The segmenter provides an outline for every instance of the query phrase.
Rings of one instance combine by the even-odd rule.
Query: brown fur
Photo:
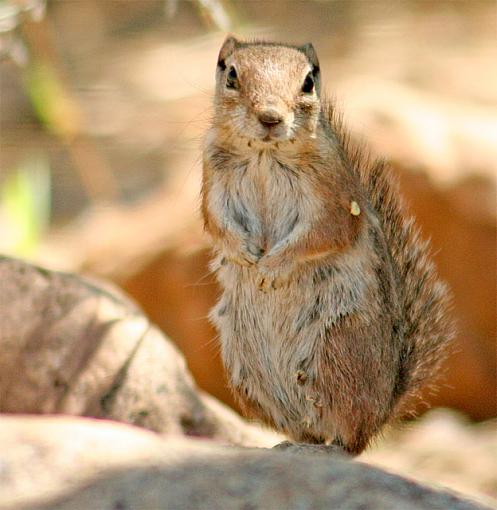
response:
[[[212,237],[217,256],[213,263],[224,293],[211,315],[220,332],[222,355],[235,393],[248,412],[300,442],[340,444],[350,453],[359,454],[387,421],[398,415],[438,369],[452,331],[446,316],[448,301],[445,286],[438,281],[426,247],[402,206],[399,193],[384,163],[369,160],[364,150],[353,148],[331,104],[320,98],[319,63],[311,45],[299,48],[271,43],[243,43],[229,37],[221,50],[218,63],[214,121],[206,140],[203,163],[202,210],[206,229]],[[302,84],[311,77],[315,88],[309,92]],[[353,200],[359,206],[360,214],[350,212]]]

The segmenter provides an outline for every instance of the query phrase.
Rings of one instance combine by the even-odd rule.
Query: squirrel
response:
[[[261,41],[243,42],[229,35],[222,45],[217,62],[213,120],[204,141],[201,206],[205,229],[212,239],[215,255],[212,264],[223,293],[209,316],[219,331],[222,357],[231,386],[245,413],[286,434],[293,442],[337,448],[355,456],[364,450],[385,424],[405,413],[408,405],[434,373],[439,372],[451,337],[450,296],[445,284],[439,280],[431,260],[428,243],[422,240],[412,218],[406,213],[396,183],[384,161],[371,159],[365,149],[353,146],[333,103],[321,97],[320,66],[312,43],[301,46]]]

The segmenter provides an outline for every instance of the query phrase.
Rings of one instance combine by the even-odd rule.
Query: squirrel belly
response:
[[[210,315],[219,332],[222,356],[233,391],[248,414],[289,435],[294,441],[317,444],[338,444],[351,454],[359,454],[385,423],[399,415],[441,365],[452,328],[447,318],[448,296],[444,285],[437,279],[426,243],[421,241],[412,220],[404,212],[399,193],[385,165],[351,149],[346,134],[332,106],[321,99],[319,64],[313,46],[295,47],[262,42],[244,43],[228,36],[220,52],[216,76],[215,115],[205,143],[203,158],[202,209],[205,228],[212,238],[216,257],[212,264],[224,293]]]

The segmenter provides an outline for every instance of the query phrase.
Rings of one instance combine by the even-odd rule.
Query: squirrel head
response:
[[[229,35],[222,45],[217,62],[214,124],[218,130],[234,142],[258,143],[268,146],[275,143],[289,142],[301,139],[313,138],[316,132],[320,110],[320,75],[319,64],[316,53],[312,45],[296,46],[264,42],[243,42]]]

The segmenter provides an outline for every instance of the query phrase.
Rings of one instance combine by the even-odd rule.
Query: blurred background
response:
[[[233,406],[219,358],[215,332],[205,318],[219,291],[208,271],[208,242],[202,231],[199,210],[200,160],[202,136],[210,121],[216,57],[226,33],[298,43],[313,42],[319,55],[326,91],[337,98],[354,137],[366,140],[373,151],[389,160],[400,177],[402,190],[426,237],[431,238],[440,275],[452,286],[458,331],[454,351],[447,362],[445,380],[436,395],[424,395],[429,405],[453,408],[475,422],[497,416],[496,348],[496,215],[497,131],[496,1],[492,0],[452,1],[387,1],[87,0],[0,0],[0,252],[39,262],[56,269],[80,272],[111,280],[123,288],[184,352],[199,386]]]

